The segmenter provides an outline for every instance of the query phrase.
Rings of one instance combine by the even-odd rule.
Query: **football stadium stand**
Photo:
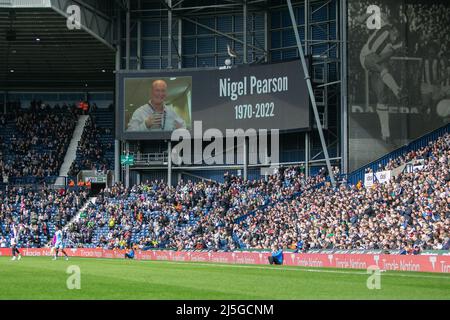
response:
[[[88,196],[86,191],[78,191],[50,190],[45,188],[39,191],[33,191],[26,188],[18,187],[13,187],[6,190],[0,190],[0,225],[1,235],[9,245],[11,232],[10,227],[12,223],[19,226],[20,239],[18,243],[20,247],[24,247],[37,248],[46,246],[52,238],[55,231],[55,225],[64,226],[73,218],[85,202]]]
[[[285,1],[244,1],[231,1],[209,7],[197,1],[178,2],[172,10],[162,1],[137,1],[97,1],[99,8],[78,1],[82,9],[94,12],[79,31],[69,30],[59,10],[53,12],[20,10],[24,1],[6,1],[0,22],[11,29],[0,40],[0,53],[7,58],[0,62],[0,215],[0,241],[10,247],[11,225],[19,226],[19,247],[47,247],[57,225],[64,228],[67,247],[121,249],[136,245],[141,249],[204,250],[225,251],[279,248],[304,252],[315,250],[379,250],[414,255],[426,250],[450,250],[450,127],[448,123],[450,106],[450,39],[449,6],[443,1],[433,4],[418,0],[405,6],[401,1],[382,1],[382,26],[372,29],[366,22],[370,1],[307,0],[288,7]],[[263,178],[260,164],[220,164],[208,167],[203,160],[172,167],[168,127],[191,127],[192,121],[218,119],[236,128],[248,122],[250,128],[266,123],[280,130],[279,161],[282,165],[276,173]],[[218,80],[210,75],[238,71],[246,86],[246,71],[273,67],[267,75],[284,67],[290,69],[276,77],[290,78],[291,90],[256,90],[253,102],[236,101],[227,95],[246,96],[248,91],[240,83]],[[114,169],[114,181],[100,190],[85,184],[83,170],[111,177]],[[263,104],[273,109],[253,116],[266,122],[251,122],[253,109],[265,108]],[[155,84],[162,85],[158,110],[153,104]],[[308,65],[289,68],[284,63],[296,64],[303,53]],[[141,124],[136,132],[127,127],[130,119]],[[221,110],[234,108],[235,114],[222,118]],[[24,53],[21,48],[33,45],[40,49]],[[245,141],[246,156],[254,153]],[[208,84],[220,83],[216,92]],[[65,23],[51,32],[59,20]],[[206,149],[202,144],[194,157]],[[51,1],[53,7],[63,2]]]
[[[110,110],[98,109],[97,110],[90,112],[90,117],[84,129],[82,137],[78,145],[75,162],[73,162],[68,176],[75,176],[81,170],[93,170],[106,171],[112,169],[112,164],[114,160],[114,140],[112,135],[113,129],[114,114]]]
[[[32,184],[44,182],[48,184],[54,183],[67,150],[76,122],[75,110],[71,107],[57,105],[52,108],[47,104],[33,101],[29,109],[18,108],[12,113],[3,114],[0,126],[0,134],[1,138],[0,145],[0,171],[3,185],[9,184]]]
[[[349,184],[345,176],[341,177],[339,187],[333,188],[323,173],[306,179],[298,167],[283,168],[267,180],[243,181],[240,177],[224,176],[224,184],[213,182],[182,182],[173,188],[160,181],[148,182],[126,189],[121,184],[106,190],[80,214],[80,219],[69,227],[71,243],[75,246],[114,248],[124,248],[135,242],[143,249],[156,248],[224,250],[245,249],[268,249],[274,242],[285,248],[306,250],[313,249],[378,249],[412,253],[416,250],[448,250],[450,245],[448,234],[450,215],[448,207],[450,176],[449,165],[450,145],[449,125],[441,133],[425,145],[393,158],[384,165],[379,164],[379,171],[402,169],[396,176],[384,183],[376,181],[370,186],[360,181],[356,184]],[[419,166],[405,166],[412,163],[419,163]]]
[[[78,247],[126,248],[135,243],[142,249],[160,248],[184,250],[203,250],[268,249],[274,243],[288,249],[307,251],[311,249],[378,249],[406,253],[416,253],[422,250],[449,250],[450,242],[448,234],[450,223],[449,196],[450,174],[450,135],[448,124],[348,176],[340,176],[336,167],[334,174],[339,177],[339,185],[333,189],[323,169],[316,175],[307,178],[299,166],[282,167],[267,179],[248,180],[229,174],[224,174],[222,182],[199,180],[182,181],[171,187],[162,181],[149,181],[127,188],[120,184],[104,189],[94,201],[86,203],[89,190],[77,187],[52,191],[45,187],[39,190],[10,186],[1,191],[1,236],[9,241],[10,223],[20,225],[20,245],[24,247],[41,247],[47,245],[57,224],[67,228],[67,246]],[[66,106],[52,108],[40,102],[32,104],[30,109],[18,109],[1,117],[1,168],[5,183],[35,182],[53,178],[57,174],[72,134],[77,117],[76,110]],[[97,109],[91,112],[78,146],[76,159],[71,167],[71,176],[83,169],[107,170],[111,167],[113,154],[112,145],[113,116],[110,111]],[[390,171],[393,176],[387,181],[365,180],[364,174]]]

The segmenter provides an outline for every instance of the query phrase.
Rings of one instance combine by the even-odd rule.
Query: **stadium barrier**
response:
[[[335,268],[366,269],[370,266],[377,266],[382,270],[450,273],[450,255],[398,255],[376,254],[357,254],[335,253],[331,254],[321,253],[284,253],[284,265],[293,266]],[[181,251],[151,250],[147,251],[137,250],[134,259],[141,260],[176,261],[181,262],[200,262],[232,264],[268,264],[268,257],[271,252],[217,252],[195,251]],[[76,249],[66,249],[68,256],[98,258],[124,258],[124,254],[127,250],[107,250],[99,248],[78,248]],[[23,256],[51,256],[50,248],[25,248],[21,249]],[[0,248],[0,256],[11,256],[11,250],[8,248]]]
[[[394,150],[378,159],[371,162],[367,164],[347,175],[347,182],[352,185],[356,185],[360,181],[364,181],[364,176],[367,169],[371,169],[374,172],[378,172],[380,165],[383,166],[387,165],[390,160],[403,156],[412,151],[416,151],[426,146],[431,142],[435,141],[440,137],[450,132],[450,123],[445,125],[412,141],[405,145],[395,150]]]

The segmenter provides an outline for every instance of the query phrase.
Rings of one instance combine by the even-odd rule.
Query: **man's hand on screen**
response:
[[[151,128],[154,126],[161,126],[162,118],[162,114],[151,114],[153,115],[149,115],[145,122],[147,128]]]

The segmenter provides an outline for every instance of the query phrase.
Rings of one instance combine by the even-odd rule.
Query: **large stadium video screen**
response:
[[[447,123],[450,115],[450,0],[348,0],[348,74],[349,140],[349,166],[352,170],[372,161],[422,135]]]
[[[260,65],[246,65],[229,68],[215,69],[152,72],[146,71],[118,72],[116,80],[118,96],[116,124],[116,134],[119,138],[132,140],[169,139],[174,129],[185,128],[192,131],[195,122],[201,121],[202,130],[218,129],[225,133],[227,129],[246,129],[306,130],[310,129],[309,99],[303,70],[299,60],[280,63]]]

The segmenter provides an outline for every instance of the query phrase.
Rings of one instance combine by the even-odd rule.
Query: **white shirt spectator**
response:
[[[0,240],[0,248],[6,248],[7,245],[6,240],[3,236]]]

